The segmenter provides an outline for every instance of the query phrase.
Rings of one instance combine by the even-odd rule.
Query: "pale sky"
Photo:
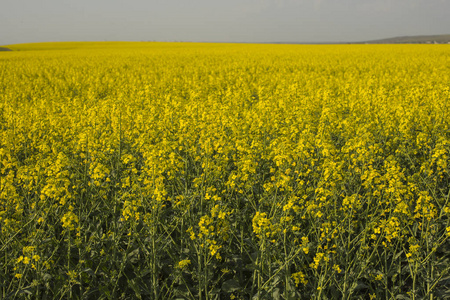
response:
[[[418,35],[450,34],[450,0],[224,0],[220,1],[212,0],[0,0],[0,45],[19,43],[55,41],[179,41],[212,42],[341,42],[362,41],[399,36]]]

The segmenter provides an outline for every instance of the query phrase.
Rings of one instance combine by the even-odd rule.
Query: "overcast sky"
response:
[[[231,42],[333,42],[362,41],[389,37],[411,35],[450,34],[450,0],[223,0],[219,1],[213,0],[0,0],[0,45],[19,43],[51,41],[180,41]]]

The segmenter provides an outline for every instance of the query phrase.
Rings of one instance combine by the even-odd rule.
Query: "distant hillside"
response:
[[[3,47],[0,47],[0,51],[11,51],[11,49]]]
[[[450,34],[446,34],[448,35],[437,35],[415,36],[408,36],[396,37],[384,39],[367,41],[362,43],[377,44],[399,44],[406,43],[429,44],[434,44],[432,43],[445,44],[450,43]]]

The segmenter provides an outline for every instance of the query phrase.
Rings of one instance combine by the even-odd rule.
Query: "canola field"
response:
[[[101,43],[54,43],[9,45],[13,51],[0,54],[0,299],[445,299],[450,298],[450,45],[281,45],[105,42]]]

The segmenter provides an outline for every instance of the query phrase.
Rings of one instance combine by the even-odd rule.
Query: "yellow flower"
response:
[[[317,252],[313,260],[315,261],[309,265],[311,266],[309,267],[316,269],[318,269],[319,266],[322,261],[327,262],[329,261],[329,257],[324,254],[325,253]]]
[[[177,264],[177,268],[182,269],[186,268],[187,266],[191,264],[191,261],[187,259],[179,261],[178,266]]]
[[[186,231],[188,234],[189,232],[190,238],[191,240],[195,240],[196,238],[195,233],[193,231],[192,227],[189,227]]]
[[[69,280],[72,282],[75,281],[77,276],[78,276],[77,272],[73,270],[72,270],[70,272],[69,270],[66,274],[69,276]]]
[[[61,220],[63,224],[62,226],[67,229],[72,230],[73,230],[77,227],[75,227],[79,220],[78,221],[78,216],[71,211],[65,213]]]
[[[299,272],[291,274],[291,279],[292,277],[297,287],[301,282],[304,285],[306,285],[308,282],[305,277],[305,274],[303,272],[299,271]]]
[[[342,271],[339,266],[340,265],[335,265],[337,264],[333,265],[333,269],[338,273],[341,273]]]
[[[275,229],[270,219],[268,217],[267,219],[267,214],[265,213],[256,212],[252,220],[253,231],[260,239],[264,237],[269,237],[273,234],[275,233]]]
[[[211,256],[215,256],[216,254],[217,252],[218,254],[218,250],[222,248],[222,246],[214,245],[215,244],[209,246]]]

